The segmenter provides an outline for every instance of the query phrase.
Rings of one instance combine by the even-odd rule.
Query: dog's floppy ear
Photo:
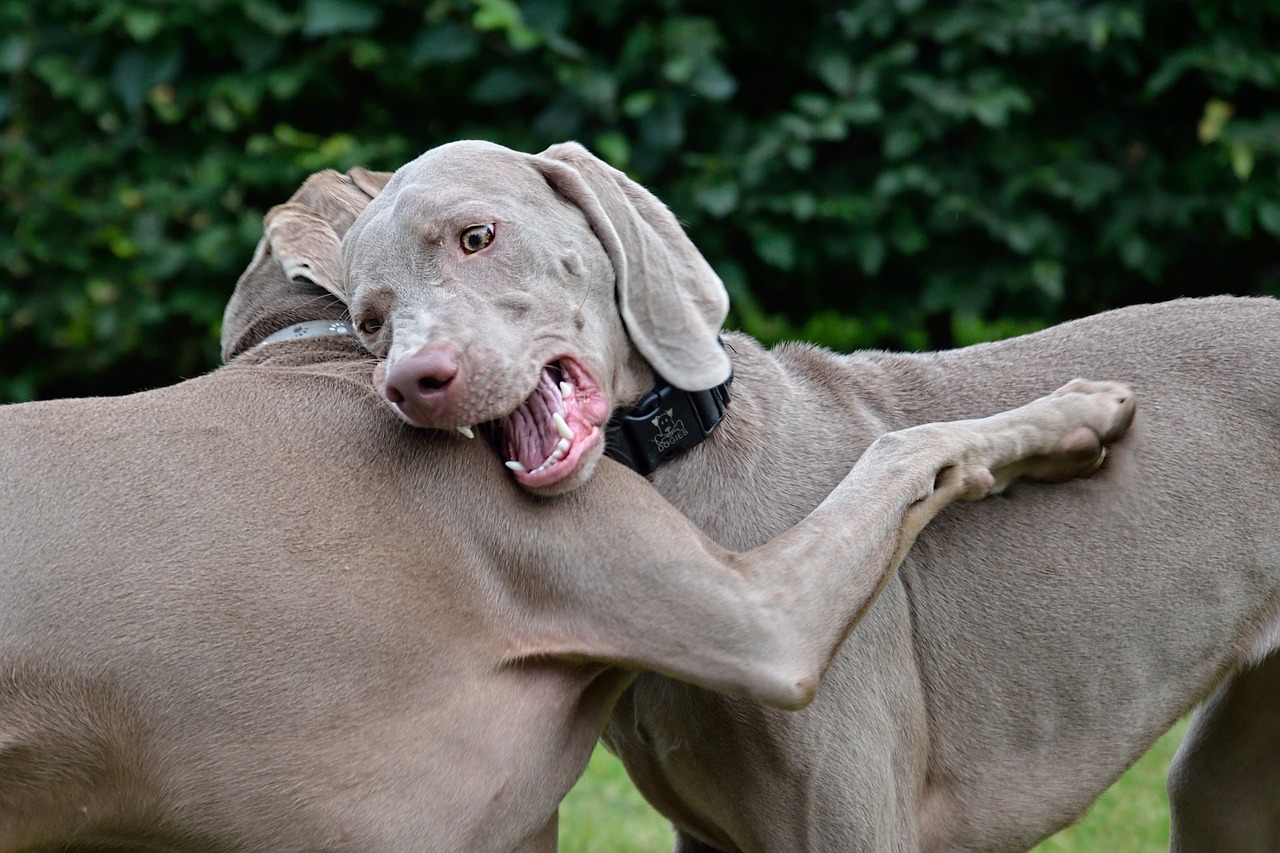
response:
[[[328,292],[345,305],[340,240],[372,198],[377,196],[390,178],[392,173],[373,172],[357,167],[345,175],[325,169],[310,176],[287,202],[271,209],[264,218],[264,234],[247,269],[240,278],[224,313],[221,344],[225,362],[265,337],[263,328],[284,319],[285,323],[314,318],[316,294],[313,286]]]
[[[344,298],[340,240],[330,221],[309,208],[294,202],[287,202],[271,209],[264,219],[264,239],[269,247],[270,253],[283,269],[287,279],[292,282],[304,281],[317,285],[340,299]]]
[[[298,284],[314,284],[343,301],[339,240],[328,220],[303,205],[292,201],[272,208],[264,218],[264,235],[259,241],[252,260],[240,278],[223,315],[221,345],[223,361],[228,361],[264,337],[262,323],[295,312],[299,303],[306,305],[315,298]]]
[[[679,389],[691,391],[709,389],[728,380],[732,364],[717,339],[728,310],[728,297],[721,281],[685,233],[675,216],[651,193],[576,143],[561,143],[532,158],[551,185],[582,210],[614,266],[617,300],[624,325],[635,346],[661,376]]]
[[[392,176],[393,172],[378,172],[367,170],[362,167],[354,167],[347,172],[347,176],[355,186],[365,193],[371,199],[378,196]]]

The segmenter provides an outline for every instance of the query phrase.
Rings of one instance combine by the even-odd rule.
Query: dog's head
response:
[[[385,396],[405,420],[418,426],[453,429],[485,423],[517,481],[535,492],[565,491],[588,478],[603,450],[603,429],[613,409],[633,402],[653,387],[653,371],[684,391],[712,388],[728,379],[731,367],[717,339],[729,302],[721,282],[667,208],[650,193],[573,142],[554,146],[537,156],[469,140],[433,149],[399,170],[351,228],[343,243],[348,299],[359,335],[374,353],[385,358],[381,380]]]
[[[345,175],[328,169],[311,175],[287,202],[271,209],[264,218],[264,234],[247,269],[241,276],[224,313],[221,336],[222,357],[225,362],[258,343],[272,333],[295,322],[318,319],[343,320],[347,314],[341,280],[340,241],[357,216],[385,185],[391,174],[355,168]]]

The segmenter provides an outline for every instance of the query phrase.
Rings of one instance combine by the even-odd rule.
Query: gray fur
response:
[[[814,518],[750,554],[733,554],[707,540],[640,478],[610,463],[579,491],[550,503],[514,487],[481,444],[406,427],[383,406],[370,384],[373,363],[350,334],[258,345],[271,333],[303,320],[343,320],[337,241],[386,175],[319,173],[266,218],[266,235],[228,305],[222,343],[231,363],[205,377],[128,397],[30,403],[0,408],[0,850],[372,851],[553,851],[558,802],[581,773],[616,696],[641,670],[651,670],[787,708],[807,705],[834,648],[926,522],[951,500],[982,498],[1019,474],[1064,477],[1087,473],[1133,414],[1132,394],[1113,386],[1076,386],[993,419],[907,431],[869,453]]]
[[[622,698],[605,735],[642,792],[681,828],[680,850],[702,849],[696,839],[726,851],[1019,851],[1074,821],[1166,728],[1209,696],[1170,775],[1175,852],[1280,850],[1280,774],[1273,773],[1280,718],[1257,686],[1275,683],[1280,630],[1280,302],[1222,297],[1121,309],[1004,342],[928,354],[834,353],[793,343],[768,351],[742,334],[725,334],[735,376],[727,419],[709,441],[656,472],[657,489],[723,546],[748,549],[803,519],[878,436],[916,424],[967,418],[999,410],[1080,374],[1131,382],[1144,401],[1122,452],[1096,477],[1052,489],[1020,487],[1016,498],[954,508],[929,528],[835,659],[817,701],[794,716],[652,675],[642,676]],[[532,156],[466,141],[435,149],[401,169],[343,242],[353,313],[387,321],[366,343],[388,359],[387,376],[412,393],[416,352],[429,348],[457,353],[454,381],[396,400],[401,416],[417,425],[444,428],[487,421],[521,408],[546,364],[577,360],[595,377],[594,408],[628,406],[652,385],[651,364],[678,386],[705,387],[715,379],[705,342],[719,330],[715,312],[690,311],[684,285],[628,272],[627,298],[659,306],[642,316],[620,310],[619,257],[663,251],[651,234],[667,234],[667,269],[696,251],[660,202],[574,145]],[[534,489],[562,492],[590,480],[599,445],[567,464],[553,483],[524,481]],[[497,238],[482,253],[456,256],[457,229],[469,222],[497,222]],[[645,349],[664,346],[667,314],[707,328],[657,359]],[[698,293],[718,286],[706,268],[690,265]],[[584,190],[559,177],[567,164],[578,170]],[[572,443],[590,443],[585,425]]]

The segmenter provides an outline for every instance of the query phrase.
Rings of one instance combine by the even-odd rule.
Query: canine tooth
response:
[[[556,430],[563,440],[571,440],[574,435],[564,418],[559,412],[553,412],[552,416],[552,420]]]
[[[559,383],[559,387],[562,397],[563,398],[567,398],[573,395],[575,388],[569,381],[562,381]]]
[[[516,460],[509,460],[504,463],[506,467],[515,472],[520,473],[527,473],[527,470],[523,464]]]
[[[569,438],[561,438],[559,442],[557,443],[556,452],[563,454],[567,453],[571,445]]]
[[[461,434],[468,439],[474,439],[475,435],[474,432],[470,426],[460,426],[455,429]]]

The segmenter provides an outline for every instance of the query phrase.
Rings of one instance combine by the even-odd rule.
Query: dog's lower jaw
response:
[[[594,458],[600,454],[602,433],[598,427],[591,427],[590,432],[584,436],[573,433],[571,437],[562,437],[551,454],[535,469],[529,470],[518,461],[508,460],[505,464],[512,472],[518,483],[532,491],[542,492],[551,487],[564,484],[569,488],[584,481],[587,477],[579,476],[586,467],[594,468]],[[564,491],[568,488],[560,488],[556,491]]]
[[[566,493],[575,489],[590,479],[596,466],[603,455],[602,433],[596,429],[594,439],[588,444],[583,444],[580,451],[575,448],[572,457],[567,457],[539,474],[512,472],[519,485],[531,494],[548,497]]]

